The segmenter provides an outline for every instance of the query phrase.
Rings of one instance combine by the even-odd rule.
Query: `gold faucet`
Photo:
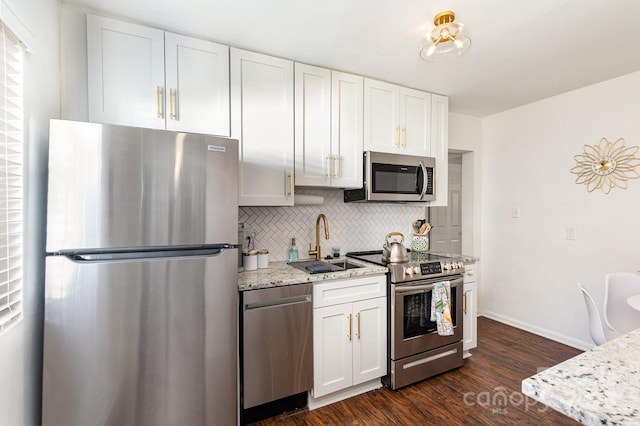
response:
[[[315,255],[315,260],[321,260],[320,233],[320,220],[322,219],[324,223],[325,235],[326,239],[329,240],[329,230],[327,218],[324,214],[319,214],[316,221],[316,225],[315,229],[316,233],[316,241],[315,250],[311,250],[311,242],[310,245],[310,249],[308,253],[310,255]]]

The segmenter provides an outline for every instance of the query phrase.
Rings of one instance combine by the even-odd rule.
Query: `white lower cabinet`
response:
[[[469,350],[477,347],[477,264],[465,265],[465,271],[463,279],[463,352],[464,358],[471,356]]]
[[[318,283],[314,285],[314,310],[313,314],[314,352],[314,385],[310,404],[310,408],[326,405],[316,399],[333,394],[339,394],[333,399],[325,399],[327,404],[370,389],[356,386],[366,384],[371,388],[381,387],[379,378],[387,374],[386,336],[387,326],[386,279],[384,275],[379,275]],[[351,394],[348,389],[355,389]]]

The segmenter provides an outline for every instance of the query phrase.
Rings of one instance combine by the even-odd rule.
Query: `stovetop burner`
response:
[[[373,251],[347,252],[346,256],[383,266],[387,266],[390,262],[382,260],[382,250],[375,250]],[[407,250],[408,260],[400,263],[422,262],[437,261],[441,261],[451,258],[426,252],[419,252]]]
[[[390,279],[392,283],[398,283],[418,280],[419,279],[443,277],[462,274],[464,270],[464,264],[462,260],[426,252],[418,252],[408,250],[408,261],[399,263],[390,263],[382,260],[382,250],[372,251],[350,252],[345,256],[376,264],[381,266],[385,266],[389,269]]]

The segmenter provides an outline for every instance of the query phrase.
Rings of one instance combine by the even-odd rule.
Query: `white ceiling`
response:
[[[482,117],[591,84],[640,70],[640,0],[428,0],[108,0],[62,0],[63,3],[147,24],[293,60],[363,75],[450,96],[450,111]],[[433,27],[433,15],[448,8],[456,13],[456,21],[464,23],[472,38],[471,48],[465,55],[442,62],[426,63],[419,56],[425,33]]]

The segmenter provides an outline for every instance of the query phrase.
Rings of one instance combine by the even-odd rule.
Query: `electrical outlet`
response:
[[[520,208],[518,207],[513,207],[511,212],[512,218],[520,218]]]
[[[576,240],[576,228],[572,226],[568,226],[565,228],[565,232],[566,240]]]

